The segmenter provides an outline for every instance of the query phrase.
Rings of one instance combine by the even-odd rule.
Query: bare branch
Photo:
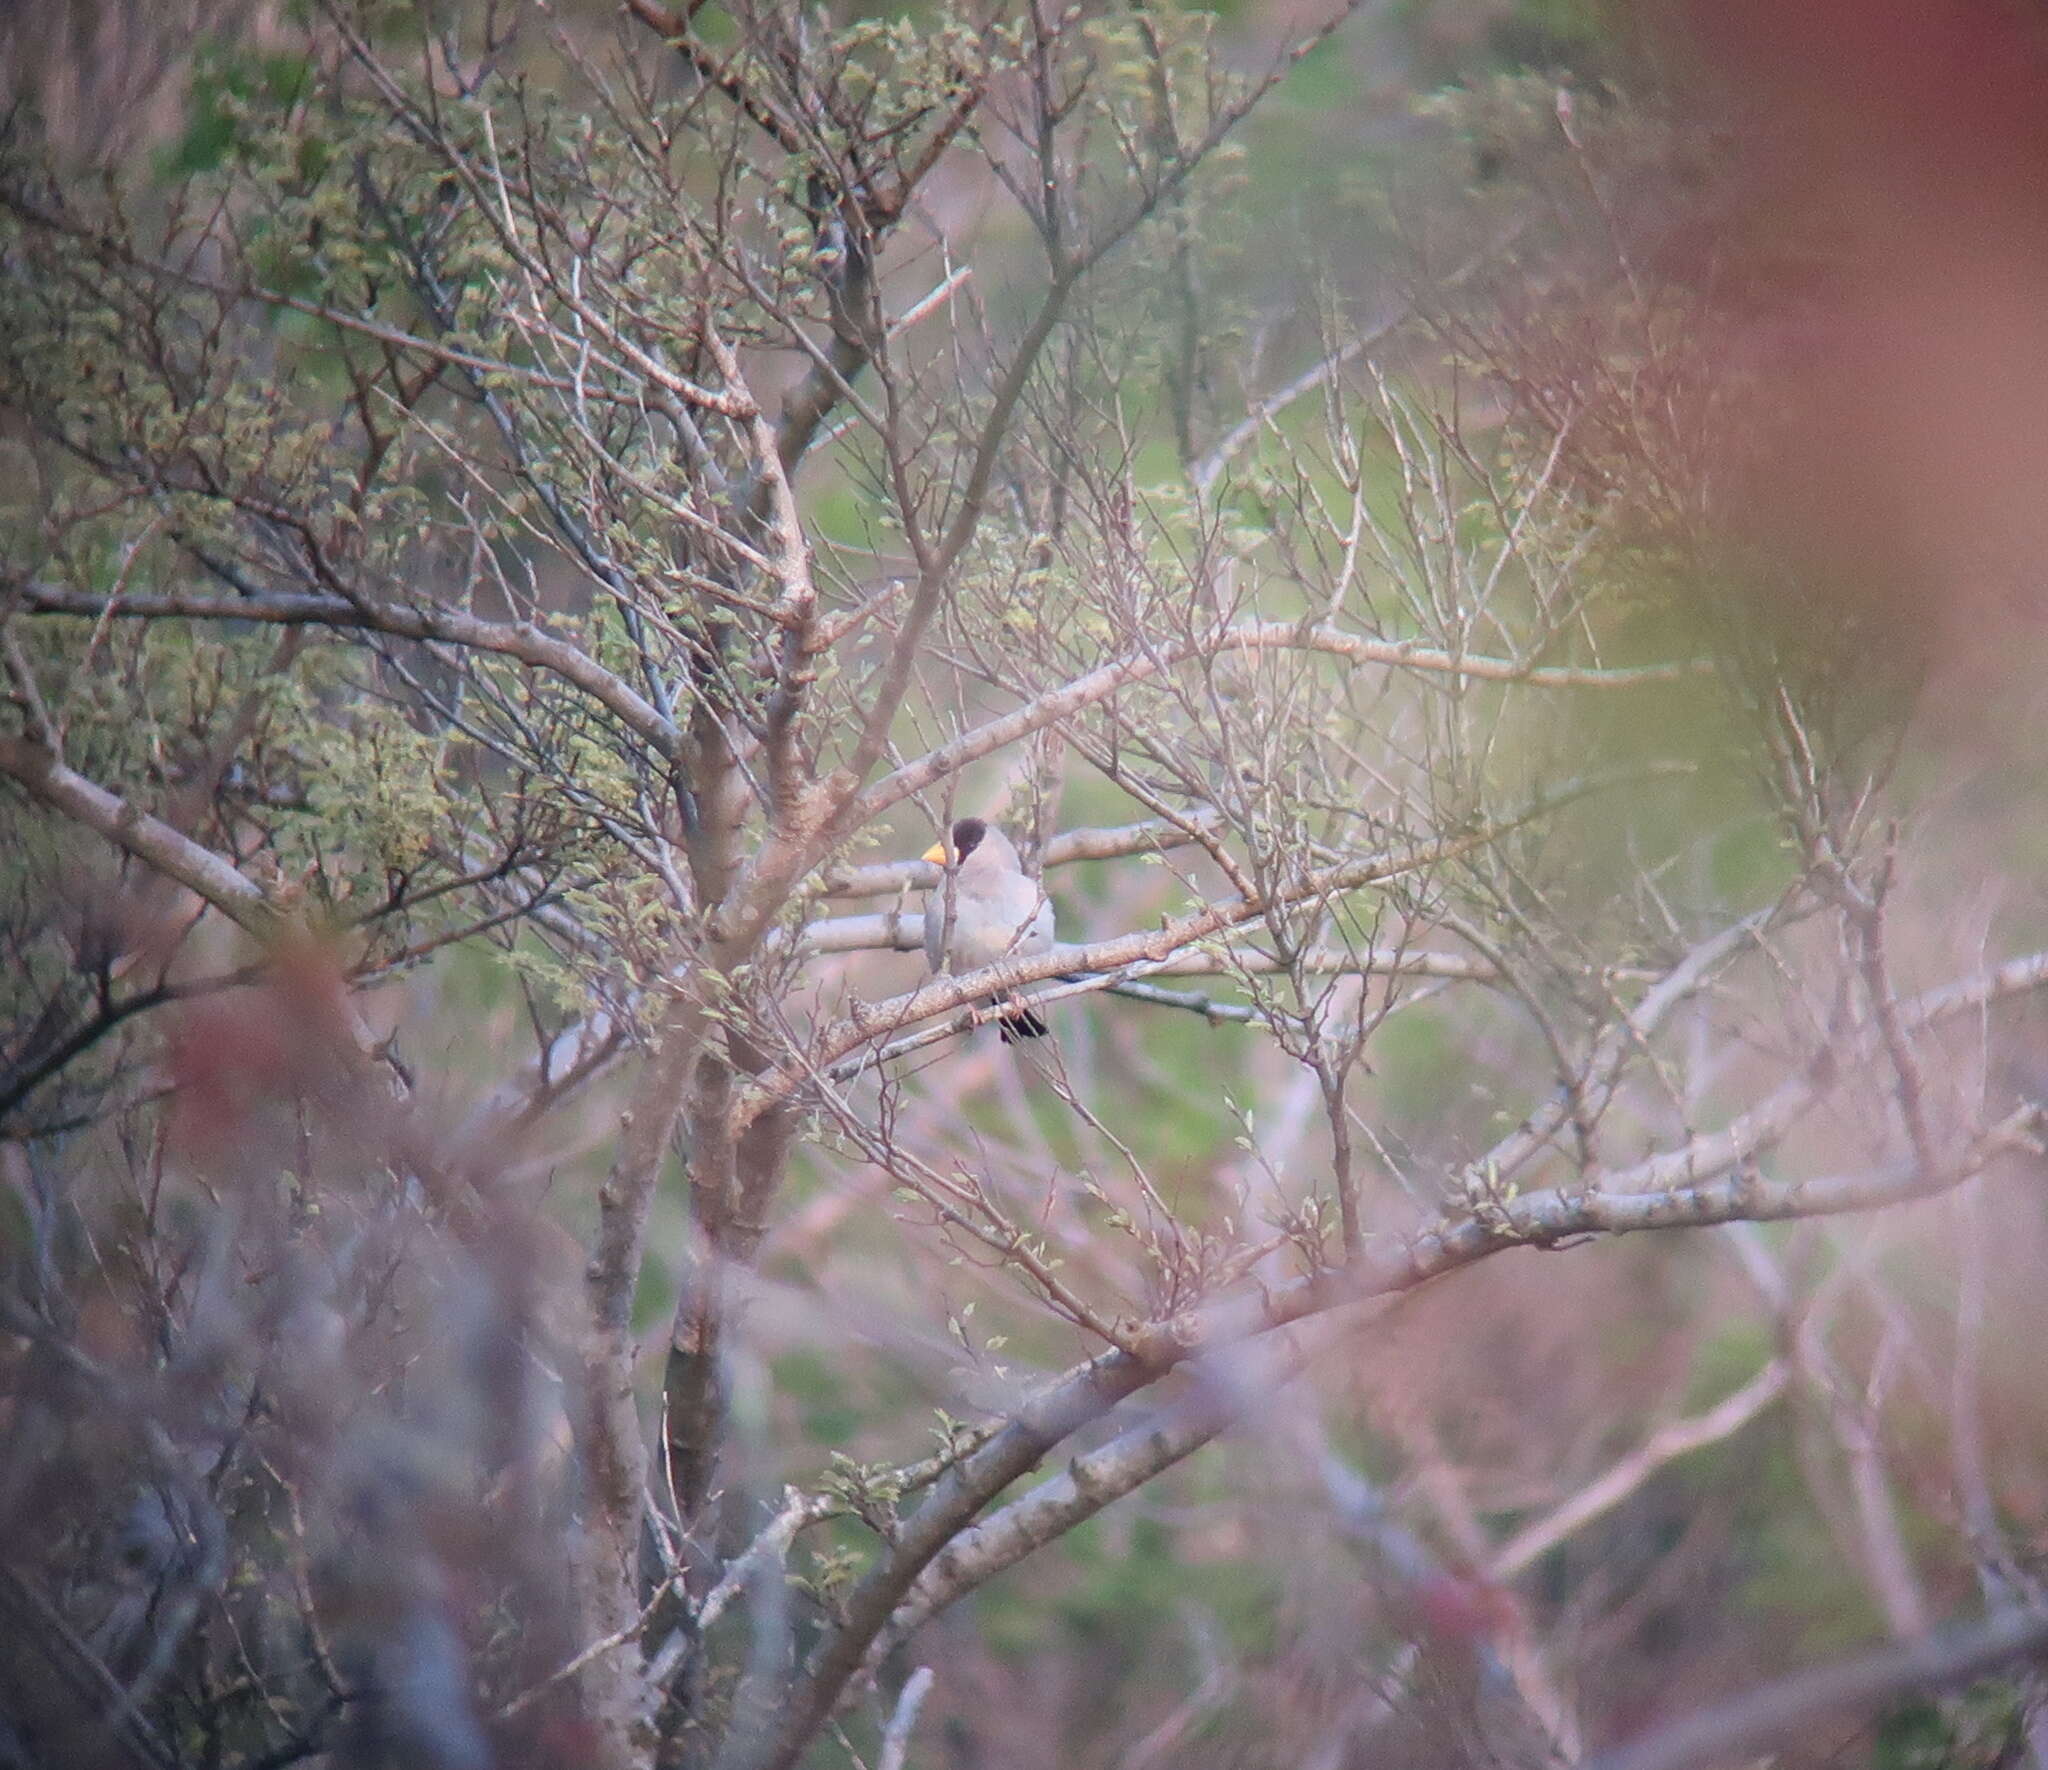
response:
[[[1909,1641],[1882,1647],[1780,1680],[1694,1714],[1640,1741],[1589,1760],[1586,1770],[1695,1770],[1766,1751],[1816,1721],[1837,1716],[1864,1716],[1911,1695],[1957,1688],[2001,1670],[2038,1658],[2048,1647],[2048,1610],[2024,1608],[2004,1611]]]
[[[857,1005],[841,1028],[830,1031],[820,1041],[819,1067],[829,1065],[874,1036],[993,995],[1001,996],[1074,970],[1099,976],[1162,959],[1240,926],[1268,912],[1269,900],[1251,899],[1218,904],[1163,923],[1160,928],[1037,956],[1004,960],[969,973],[943,977],[914,992],[869,1007]],[[1315,900],[1406,875],[1464,855],[1499,837],[1491,830],[1438,843],[1406,854],[1358,859],[1302,875],[1274,894],[1273,903]],[[786,1072],[752,1087],[739,1109],[746,1118],[801,1086],[802,1076]]]
[[[505,657],[554,674],[601,704],[665,756],[673,754],[679,741],[676,725],[620,679],[575,646],[547,634],[531,622],[493,623],[444,606],[420,604],[402,606],[365,599],[279,593],[231,600],[182,592],[163,592],[102,598],[31,581],[16,580],[5,587],[30,612],[104,619],[158,620],[175,618],[250,622],[284,626],[309,625],[344,630],[366,630]]]
[[[0,738],[0,769],[50,809],[92,831],[194,893],[251,934],[267,935],[275,931],[277,918],[263,891],[222,857],[167,824],[75,773],[46,748],[20,739]]]
[[[1701,1414],[1664,1424],[1626,1455],[1547,1514],[1522,1528],[1494,1554],[1488,1566],[1489,1576],[1502,1581],[1513,1579],[1587,1524],[1627,1499],[1669,1463],[1734,1435],[1784,1394],[1790,1375],[1783,1360],[1772,1360],[1750,1381]]]
[[[862,823],[982,758],[1103,701],[1120,691],[1190,659],[1278,649],[1309,651],[1342,658],[1357,664],[1404,668],[1462,678],[1548,688],[1632,688],[1706,674],[1711,664],[1687,663],[1612,669],[1549,666],[1477,655],[1455,655],[1418,642],[1377,640],[1331,627],[1273,622],[1224,627],[1205,637],[1146,645],[1057,688],[1039,693],[1021,707],[971,730],[887,775],[861,794],[848,821]]]
[[[1146,853],[1165,853],[1196,841],[1195,829],[1219,827],[1221,814],[1205,809],[1190,819],[1190,827],[1155,819],[1119,827],[1072,830],[1056,835],[1046,844],[1042,859],[1046,867]],[[850,897],[889,895],[905,889],[933,889],[941,879],[941,868],[923,861],[883,862],[825,873],[822,886],[829,895]]]
[[[932,1685],[935,1675],[927,1665],[916,1669],[904,1683],[884,1736],[876,1770],[904,1770],[911,1736],[922,1704]]]

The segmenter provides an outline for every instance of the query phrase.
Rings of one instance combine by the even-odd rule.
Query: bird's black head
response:
[[[958,820],[952,825],[951,840],[954,861],[956,865],[966,860],[983,841],[988,829],[983,819],[970,817]]]

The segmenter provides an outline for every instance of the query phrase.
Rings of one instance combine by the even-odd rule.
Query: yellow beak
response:
[[[946,862],[946,855],[943,843],[934,843],[920,858],[924,862],[943,866]]]

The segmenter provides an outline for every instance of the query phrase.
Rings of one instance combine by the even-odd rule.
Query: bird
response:
[[[920,857],[928,863],[953,866],[949,891],[944,883],[927,896],[923,947],[932,970],[973,971],[1007,958],[1032,957],[1050,951],[1054,943],[1054,912],[1039,883],[1025,875],[1018,855],[1007,835],[978,817],[954,821],[947,836]],[[999,1032],[1004,1043],[1044,1036],[1049,1029],[1030,1009],[1018,1007],[1002,1016]]]

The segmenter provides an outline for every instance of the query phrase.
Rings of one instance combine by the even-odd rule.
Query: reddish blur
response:
[[[1722,122],[1738,118],[1736,233],[1750,259],[1759,299],[1737,329],[1737,346],[1763,374],[1779,424],[1744,482],[1757,532],[1848,594],[1878,597],[1889,616],[1913,623],[1938,664],[1985,663],[2033,637],[2048,611],[2048,230],[2048,17],[1996,0],[1677,0],[1672,11],[1701,68],[1700,93]]]

